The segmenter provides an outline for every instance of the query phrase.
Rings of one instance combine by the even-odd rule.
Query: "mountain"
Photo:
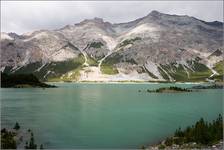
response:
[[[68,25],[62,28],[54,30],[42,30],[20,35],[13,33],[1,33],[1,71],[8,74],[32,73],[38,77],[41,81],[204,81],[210,79],[222,79],[223,73],[223,54],[224,50],[223,43],[223,23],[218,21],[210,22],[206,22],[193,17],[164,14],[157,11],[153,11],[146,16],[127,23],[112,24],[100,18],[88,19],[73,25]]]

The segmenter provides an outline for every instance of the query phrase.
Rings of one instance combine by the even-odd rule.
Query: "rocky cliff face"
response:
[[[128,23],[114,24],[106,22],[99,18],[85,20],[77,24],[65,26],[66,27],[52,31],[46,30],[42,30],[20,35],[13,33],[1,33],[1,71],[8,73],[33,73],[41,79],[51,81],[57,81],[61,80],[70,81],[122,81],[126,80],[141,81],[202,81],[210,79],[221,79],[223,74],[223,60],[222,58],[224,49],[223,44],[223,23],[219,22],[206,22],[192,17],[163,14],[157,11],[153,11],[146,16]]]

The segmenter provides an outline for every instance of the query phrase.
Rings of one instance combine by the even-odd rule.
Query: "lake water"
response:
[[[202,117],[206,120],[210,121],[217,118],[219,113],[222,113],[222,108],[223,90],[219,89],[211,90],[204,90],[200,92],[182,93],[148,93],[144,91],[147,89],[154,89],[160,87],[169,86],[174,84],[99,84],[57,83],[58,88],[47,89],[37,88],[15,89],[1,89],[1,123],[2,127],[13,127],[17,120],[22,128],[31,129],[34,131],[35,139],[39,143],[44,143],[44,148],[139,148],[143,145],[149,145],[159,141],[172,134],[179,126],[184,127],[193,124]],[[175,86],[188,87],[193,86],[190,84],[179,84]],[[137,90],[144,90],[141,93]]]

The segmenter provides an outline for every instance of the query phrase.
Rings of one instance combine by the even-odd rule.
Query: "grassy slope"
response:
[[[91,66],[98,66],[98,64],[97,60],[94,59],[94,58],[87,56],[87,63]]]
[[[82,65],[80,65],[76,68],[71,70],[63,75],[59,77],[56,77],[48,79],[48,81],[55,82],[62,81],[66,82],[75,81],[73,80],[77,81],[79,79],[80,75],[80,70],[82,70]],[[90,66],[98,66],[98,63],[94,58],[90,57],[87,55],[87,62],[89,65]],[[84,60],[83,56],[82,58],[78,58],[80,59],[76,61],[80,62],[80,64],[83,64],[84,62],[83,58]]]
[[[40,71],[36,71],[42,64],[39,62],[29,64],[13,72],[13,74],[28,74],[32,73],[36,76],[43,81],[62,81],[60,80],[66,81],[77,80],[80,75],[79,72],[82,68],[82,64],[84,63],[84,57],[80,54],[78,58],[72,59],[66,61],[60,62],[52,62],[44,66]],[[165,70],[171,77],[177,81],[188,82],[192,82],[205,81],[212,73],[210,69],[204,65],[198,62],[201,60],[195,60],[193,61],[187,61],[188,65],[192,67],[194,71],[191,70],[185,66],[185,69],[183,65],[178,65],[174,63],[165,65],[160,65],[161,68],[158,68],[160,73],[164,79],[169,80],[169,78],[163,70]],[[102,73],[107,74],[117,74],[118,72],[117,67],[116,69],[115,64],[122,61],[123,56],[119,55],[118,53],[114,53],[109,57],[104,60],[101,66]],[[213,69],[217,71],[221,75],[216,75],[210,79],[217,79],[223,81],[223,72],[224,60],[216,64]],[[88,56],[87,57],[87,63],[91,66],[97,66],[98,62],[94,59]],[[141,40],[138,38],[123,41],[120,45],[125,46],[123,45],[129,44],[137,40]],[[98,42],[91,43],[91,47],[100,48],[102,45],[102,43]],[[4,73],[10,73],[11,67],[6,67]],[[153,78],[157,79],[157,77],[150,72],[146,72]],[[124,60],[133,64],[137,63],[133,60]],[[50,70],[52,72],[44,78],[44,77]],[[189,79],[185,70],[186,69],[189,73]],[[68,72],[72,72],[72,75],[68,76]],[[64,74],[65,74],[61,79],[60,77]]]
[[[81,55],[79,55],[79,57],[75,59],[70,60],[62,63],[59,63],[52,69],[55,70],[58,72],[58,75],[53,75],[48,77],[47,80],[50,81],[65,81],[78,80],[78,79],[80,75],[79,71],[82,69],[82,65],[84,62],[84,57]],[[72,75],[70,76],[68,76],[69,71],[71,73],[72,71]],[[65,76],[62,76],[63,75]]]
[[[169,64],[171,65],[160,65],[171,77],[177,81],[181,81],[186,79],[187,78],[187,74],[186,74],[185,70],[184,70],[182,65],[178,65],[178,67],[177,67],[173,64]],[[164,71],[162,75],[162,76],[166,78],[167,79],[169,79],[167,75],[165,74],[164,76]]]
[[[101,67],[101,71],[104,75],[105,74],[113,75],[118,73],[118,70],[114,67],[111,65],[102,65]]]
[[[132,39],[127,39],[123,41],[119,44],[119,47],[123,47],[129,44],[133,44],[135,41],[140,40],[142,39],[140,37],[136,37]]]
[[[219,74],[220,75],[216,75],[211,78],[211,79],[215,79],[219,81],[223,81],[224,79],[223,80],[224,70],[224,61],[221,61],[217,63],[216,64],[213,69],[217,71]]]
[[[224,61],[221,61],[217,63],[216,64],[213,69],[217,71],[218,73],[223,75],[224,71]]]
[[[52,62],[45,65],[40,71],[36,71],[40,66],[41,68],[41,63],[39,62],[29,64],[19,69],[12,74],[28,74],[33,73],[39,79],[43,81],[48,81],[60,79],[60,76],[72,70],[74,70],[80,67],[84,62],[84,57],[81,55],[80,54],[77,58],[68,60],[67,61],[57,62]],[[52,72],[48,74],[49,75],[45,75],[50,71]]]
[[[174,63],[167,65],[161,65],[161,66],[171,77],[177,81],[186,82],[192,82],[205,81],[212,73],[210,69],[206,66],[205,65],[200,63],[196,61],[192,62],[189,62],[192,67],[193,67],[194,71],[191,70],[185,66],[181,65],[177,65]],[[169,79],[167,75],[160,69],[159,70],[160,72],[163,77],[167,80]],[[189,77],[188,77],[187,73],[184,68],[184,66],[189,73]]]
[[[113,57],[109,57],[104,60],[101,65],[101,72],[104,74],[111,74],[109,75],[117,74],[118,72],[117,68],[113,65],[117,63],[118,63],[122,57],[123,56],[121,56],[118,54],[114,54],[114,55]]]
[[[89,45],[90,49],[91,47],[94,48],[101,48],[103,45],[103,43],[99,42],[93,42]]]
[[[195,61],[193,65],[194,71],[195,69],[194,73],[192,70],[190,73],[190,81],[205,81],[205,79],[212,75],[212,71],[206,66],[202,64]]]

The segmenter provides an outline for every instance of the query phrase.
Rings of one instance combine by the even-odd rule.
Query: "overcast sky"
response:
[[[1,1],[1,32],[15,32],[20,34],[25,32],[29,32],[34,30],[47,29],[55,29],[60,28],[68,24],[72,24],[77,23],[85,19],[90,19],[96,17],[102,18],[106,21],[113,23],[127,22],[145,16],[153,10],[159,11],[163,13],[172,14],[193,16],[200,19],[207,21],[223,21],[223,1],[189,1],[191,2],[183,1],[141,1],[137,2],[123,1],[122,2],[116,1],[90,1],[92,2],[84,1],[28,1],[19,1],[15,2],[11,1]]]

